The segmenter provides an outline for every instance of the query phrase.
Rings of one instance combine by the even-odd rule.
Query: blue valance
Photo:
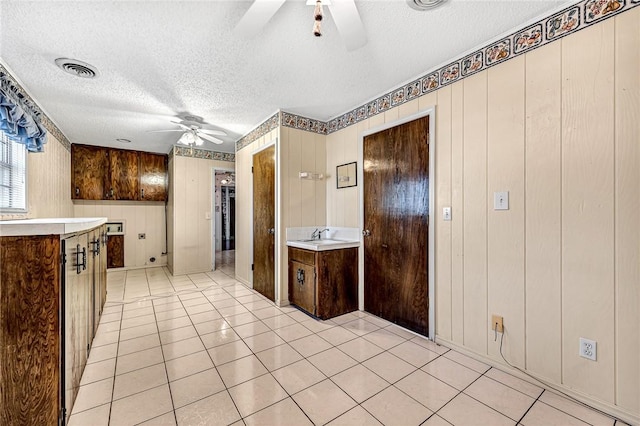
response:
[[[26,149],[30,152],[43,152],[46,141],[46,129],[28,113],[26,112],[22,106],[3,90],[0,90],[0,129],[13,140],[19,143],[26,145]]]

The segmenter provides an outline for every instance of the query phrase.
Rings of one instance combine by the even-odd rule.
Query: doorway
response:
[[[253,240],[253,288],[271,300],[275,301],[275,181],[276,164],[275,160],[276,150],[275,144],[253,155]]]
[[[224,169],[214,169],[214,200],[213,249],[213,270],[234,267],[235,263],[235,185],[236,180],[235,175],[235,171]]]
[[[428,221],[430,204],[429,157],[429,115],[363,137],[363,154],[364,294],[364,310],[423,335],[429,334],[429,285],[428,281],[429,237]]]

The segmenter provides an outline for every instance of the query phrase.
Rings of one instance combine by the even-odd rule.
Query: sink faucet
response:
[[[328,228],[322,229],[324,230],[319,230],[317,227],[313,232],[311,236],[311,239],[315,239],[320,240],[321,238],[322,233],[329,230]]]

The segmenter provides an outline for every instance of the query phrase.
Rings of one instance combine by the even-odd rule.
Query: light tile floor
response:
[[[614,425],[614,420],[546,390],[411,333],[388,322],[363,312],[350,313],[329,321],[318,321],[290,306],[281,308],[235,280],[232,264],[223,264],[215,272],[173,277],[165,268],[110,272],[108,276],[108,298],[70,420],[70,425],[312,425],[525,425]]]

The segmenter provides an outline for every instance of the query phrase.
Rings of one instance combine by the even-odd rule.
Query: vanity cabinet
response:
[[[358,306],[358,248],[350,248],[320,251],[315,251],[289,247],[288,252],[289,264],[288,279],[289,299],[290,303],[321,319],[327,319],[357,310]]]
[[[106,260],[104,246],[106,228],[100,224],[91,228],[67,234],[25,235],[7,235],[4,223],[0,228],[0,314],[0,424],[65,425],[77,394],[95,332],[106,298]]]
[[[121,200],[144,201],[167,201],[167,184],[168,180],[167,155],[86,145],[72,144],[71,149],[71,161],[72,165],[71,188],[72,199],[83,200]]]

